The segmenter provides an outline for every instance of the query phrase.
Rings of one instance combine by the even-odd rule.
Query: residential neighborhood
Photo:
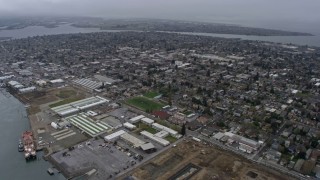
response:
[[[320,94],[320,48],[256,41],[156,32],[134,32],[76,34],[44,36],[6,41],[0,43],[0,86],[4,87],[26,105],[32,128],[38,141],[38,147],[48,152],[47,158],[68,178],[72,178],[88,170],[92,165],[96,171],[103,169],[96,177],[119,177],[128,172],[138,163],[143,163],[188,138],[196,143],[207,143],[237,154],[255,163],[272,168],[294,178],[320,177]],[[112,155],[113,160],[117,159],[119,163],[113,166],[104,163],[87,161],[85,157],[99,158],[100,147],[106,147],[110,153],[119,153],[118,157]],[[76,160],[65,158],[69,152]],[[92,148],[96,153],[90,154],[86,148]],[[131,161],[131,157],[138,158]]]

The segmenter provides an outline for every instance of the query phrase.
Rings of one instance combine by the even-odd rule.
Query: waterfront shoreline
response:
[[[14,95],[1,88],[0,93],[0,111],[2,114],[2,126],[0,126],[1,130],[0,132],[1,136],[7,139],[3,144],[0,154],[1,159],[7,163],[0,165],[1,169],[0,171],[2,175],[0,176],[4,179],[22,179],[27,177],[31,179],[38,180],[46,179],[59,180],[66,179],[60,175],[50,176],[46,173],[47,168],[52,167],[52,164],[46,161],[42,158],[43,154],[43,151],[37,152],[38,156],[37,160],[29,162],[26,162],[24,159],[23,153],[19,152],[17,148],[18,144],[18,139],[20,139],[23,132],[31,129],[30,121],[26,112],[25,105]]]
[[[125,31],[142,32],[136,30],[111,30],[96,28],[81,28],[73,26],[69,24],[59,25],[57,28],[47,28],[40,26],[29,26],[25,28],[21,29],[13,30],[0,31],[0,37],[11,37],[10,39],[2,40],[4,41],[8,40],[21,39],[30,37],[41,36],[55,35],[66,34],[91,33],[104,32],[127,32]],[[225,38],[237,38],[242,40],[261,41],[271,42],[274,43],[291,44],[304,46],[305,45],[311,46],[320,47],[320,38],[318,34],[314,34],[314,36],[263,36],[247,35],[225,34],[206,33],[186,32],[180,32],[160,31],[156,32],[171,33],[177,33],[190,35],[207,36]],[[142,31],[147,32],[149,31]]]

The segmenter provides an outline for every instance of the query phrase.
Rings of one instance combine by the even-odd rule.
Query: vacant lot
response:
[[[75,97],[71,98],[65,99],[55,103],[49,105],[50,109],[51,108],[59,106],[73,102],[83,99],[80,97]]]
[[[150,112],[152,111],[161,109],[161,108],[166,105],[164,105],[161,103],[156,102],[149,99],[145,97],[134,97],[128,100],[127,101],[128,104],[138,108],[145,111],[150,111]]]
[[[62,90],[56,94],[58,97],[64,99],[69,98],[75,95],[76,95],[77,92],[73,90],[69,89],[65,89],[67,90]]]
[[[29,104],[32,106],[37,106],[48,103],[63,99],[68,99],[77,97],[78,98],[84,98],[85,96],[85,94],[71,87],[65,87],[67,88],[56,89],[58,88],[53,89],[49,89],[45,91],[38,91],[24,94],[18,95],[19,99],[25,103],[25,104]]]
[[[234,154],[220,150],[210,146],[190,140],[187,140],[180,143],[175,147],[168,150],[159,155],[150,161],[147,162],[138,168],[126,174],[122,178],[131,175],[139,179],[151,180],[152,179],[169,179],[170,177],[181,176],[184,168],[191,163],[200,168],[191,178],[192,180],[208,179],[241,179],[239,180],[253,179],[253,174],[256,179],[272,180],[281,179],[294,179],[278,172],[262,167]]]

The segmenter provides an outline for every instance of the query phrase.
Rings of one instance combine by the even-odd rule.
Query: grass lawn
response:
[[[134,97],[132,98],[127,100],[126,102],[130,105],[134,106],[142,110],[146,111],[146,110],[150,111],[159,110],[164,106],[165,106],[165,105],[161,103],[155,102],[145,97]]]
[[[170,135],[164,138],[171,143],[173,143],[178,140],[174,137]]]
[[[51,108],[59,106],[70,103],[76,101],[83,99],[79,97],[73,97],[75,98],[71,98],[65,99],[56,103],[52,104],[49,105],[50,109]]]
[[[64,99],[67,98],[68,98],[76,94],[76,91],[72,90],[61,90],[61,92],[60,90],[58,94],[55,95],[57,96]]]
[[[144,96],[149,98],[153,98],[160,95],[160,94],[154,91],[150,91],[146,93],[145,92]]]
[[[153,128],[152,127],[140,122],[137,126],[139,128],[139,132],[144,131],[145,131],[149,132],[153,134],[157,133],[157,130]]]

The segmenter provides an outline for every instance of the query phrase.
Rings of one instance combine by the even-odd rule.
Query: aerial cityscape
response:
[[[174,18],[135,17],[131,18],[106,18],[88,15],[56,16],[14,16],[10,14],[0,18],[0,90],[1,134],[5,139],[0,154],[4,164],[0,166],[0,179],[90,179],[94,180],[117,179],[141,180],[148,179],[191,180],[224,179],[320,179],[320,47],[319,34],[313,31],[245,25]]]

